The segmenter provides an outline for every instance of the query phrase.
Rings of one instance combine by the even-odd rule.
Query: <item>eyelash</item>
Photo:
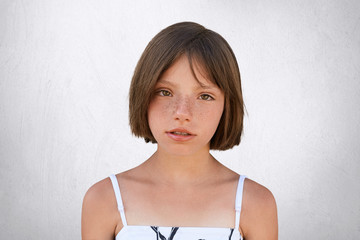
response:
[[[201,94],[199,98],[199,99],[207,101],[215,100],[214,99],[211,95],[207,94]],[[205,96],[207,99],[202,98]]]
[[[158,94],[161,96],[167,97],[168,96],[172,96],[171,92],[167,90],[161,89],[162,90],[158,90],[157,93]],[[167,94],[169,95],[166,95]]]
[[[159,90],[156,93],[161,96],[166,97],[172,96],[172,93],[170,91],[163,89]],[[214,100],[214,96],[213,98],[210,94],[201,94],[199,97],[200,100],[209,101]]]

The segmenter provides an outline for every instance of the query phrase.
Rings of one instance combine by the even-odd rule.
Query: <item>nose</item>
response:
[[[192,110],[193,104],[189,98],[187,97],[180,97],[176,99],[175,105],[174,116],[175,120],[182,121],[190,121],[192,117]]]

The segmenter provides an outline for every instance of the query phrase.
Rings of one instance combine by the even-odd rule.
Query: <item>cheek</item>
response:
[[[210,118],[211,120],[211,111],[212,113],[211,109],[201,109],[200,112],[199,117],[198,115],[199,120],[203,122],[207,122]]]
[[[153,130],[155,122],[156,124],[156,119],[157,111],[156,106],[153,102],[153,101],[149,104],[148,111],[148,116],[147,116],[150,129],[151,129],[152,132]]]
[[[170,103],[166,103],[159,101],[154,100],[149,104],[148,113],[148,121],[151,129],[153,128],[151,127],[156,127],[162,124],[162,120],[165,120],[165,118],[168,114],[171,108],[171,104]]]
[[[205,107],[201,106],[196,110],[199,112],[198,118],[199,116],[199,120],[208,122],[212,122],[215,124],[219,122],[223,112],[223,106],[219,105],[220,106],[212,106],[204,108]]]

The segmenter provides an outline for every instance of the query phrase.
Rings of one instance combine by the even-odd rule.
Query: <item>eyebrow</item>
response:
[[[205,85],[199,82],[198,81],[198,83],[199,83],[197,88],[196,86],[196,90],[201,89],[215,89],[217,88],[209,85]],[[169,85],[173,87],[174,87],[177,85],[173,83],[164,79],[160,79],[159,81],[158,79],[158,83]]]
[[[164,79],[160,79],[156,82],[159,83],[164,84],[172,86],[174,86],[176,85],[171,82]]]

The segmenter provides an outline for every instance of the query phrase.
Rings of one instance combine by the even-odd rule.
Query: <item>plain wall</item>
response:
[[[40,1],[0,0],[0,239],[79,239],[82,198],[91,185],[113,173],[117,173],[138,165],[155,151],[155,146],[132,136],[128,124],[128,89],[134,68],[144,48],[153,36],[168,25],[181,21],[195,21],[221,34],[231,45],[239,62],[245,102],[248,114],[245,118],[245,130],[240,146],[225,152],[212,152],[220,161],[234,170],[268,187],[277,198],[280,239],[358,239],[360,234],[360,106],[360,2],[356,0],[321,1],[317,0],[223,1],[102,1],[88,0]]]

